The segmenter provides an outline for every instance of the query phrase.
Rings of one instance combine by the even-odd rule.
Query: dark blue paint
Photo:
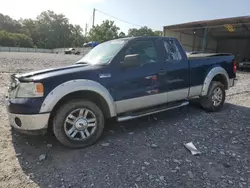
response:
[[[179,50],[182,57],[182,60],[178,61],[173,60],[169,61],[164,60],[164,65],[166,69],[167,73],[165,79],[165,87],[167,88],[166,91],[168,92],[181,89],[188,88],[189,88],[190,84],[190,79],[189,62],[188,60],[185,52],[176,39],[172,39],[164,38],[163,37],[161,45],[161,49],[164,49],[163,51],[163,55],[164,59],[167,59],[167,53],[164,47],[163,43],[164,41],[173,40],[177,46]]]
[[[221,66],[229,73],[229,78],[234,78],[236,73],[233,73],[233,62],[234,56],[222,56],[188,60],[188,59],[184,50],[177,40],[173,38],[161,37],[136,37],[134,38],[130,38],[127,43],[109,64],[100,66],[80,65],[75,65],[59,68],[37,71],[21,75],[20,79],[24,81],[28,78],[36,82],[41,82],[44,84],[45,94],[43,98],[29,99],[15,99],[11,101],[8,108],[9,112],[21,114],[32,114],[39,113],[40,108],[44,99],[54,88],[63,83],[71,80],[80,79],[86,79],[95,81],[101,84],[108,89],[111,95],[114,99],[116,101],[138,97],[149,95],[147,91],[156,90],[160,93],[164,93],[174,90],[186,88],[193,86],[202,85],[207,74],[214,66]],[[125,48],[139,40],[149,40],[153,41],[157,50],[158,63],[148,64],[141,67],[122,68],[120,65],[122,55]],[[182,55],[183,59],[177,62],[174,61],[170,62],[165,62],[165,51],[162,40],[175,40]],[[101,79],[98,75],[110,73],[112,78],[105,78]],[[151,75],[156,75],[158,79],[154,80],[144,78]],[[159,75],[160,70],[166,70],[166,74]]]
[[[160,51],[158,51],[159,47],[159,40],[156,38],[136,38],[129,42],[121,51],[117,56],[113,63],[114,70],[112,73],[112,78],[106,86],[109,90],[115,101],[123,100],[128,99],[149,95],[148,92],[155,89],[158,89],[158,93],[162,93],[166,91],[164,87],[164,75],[159,75],[160,70],[164,70],[165,69],[163,61],[163,57]],[[124,53],[129,46],[135,42],[140,41],[147,41],[150,40],[154,45],[156,49],[157,57],[157,62],[149,64],[145,64],[139,67],[123,68],[120,66],[120,62],[123,61]],[[147,79],[145,78],[151,76],[156,76],[157,80]]]
[[[43,102],[43,98],[25,99],[17,99],[19,98],[15,99],[9,100],[9,106],[8,104],[7,108],[10,113],[17,114],[38,114],[40,110],[42,102]]]
[[[220,67],[224,68],[227,72],[229,76],[229,78],[233,78],[235,77],[235,73],[233,73],[233,61],[234,57],[232,56],[225,56],[219,57],[221,56],[217,56],[213,57],[209,57],[200,59],[190,59],[190,86],[195,86],[202,85],[204,82],[205,78],[211,69],[217,66]]]

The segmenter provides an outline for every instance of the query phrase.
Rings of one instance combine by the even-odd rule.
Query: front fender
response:
[[[110,113],[111,118],[112,117],[116,116],[116,110],[114,102],[112,97],[107,89],[103,86],[97,82],[91,80],[79,79],[78,80],[74,80],[63,83],[54,88],[47,96],[43,102],[41,107],[40,109],[40,113],[42,113],[51,112],[55,106],[59,101],[61,99],[65,96],[71,93],[79,91],[92,91],[97,93],[101,95],[106,101],[108,105]]]
[[[203,96],[207,95],[210,84],[213,79],[216,75],[221,75],[225,78],[227,83],[226,83],[228,86],[229,82],[229,77],[226,71],[226,70],[221,67],[215,67],[211,69],[207,75],[205,79],[203,84],[202,91],[201,95]]]

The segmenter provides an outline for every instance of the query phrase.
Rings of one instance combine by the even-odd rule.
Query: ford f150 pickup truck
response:
[[[225,100],[225,91],[236,84],[236,69],[235,57],[230,54],[191,54],[187,56],[182,46],[177,39],[166,37],[133,37],[112,40],[100,44],[92,49],[78,61],[68,66],[12,75],[6,98],[8,115],[11,127],[25,133],[44,133],[51,127],[54,134],[61,144],[73,148],[86,147],[95,143],[102,134],[106,118],[114,118],[120,122],[188,105],[191,98],[199,98],[201,107],[209,112],[215,112],[221,109]]]

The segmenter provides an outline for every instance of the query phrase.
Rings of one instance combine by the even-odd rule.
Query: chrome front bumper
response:
[[[48,126],[49,116],[50,118],[50,113],[40,114],[25,114],[27,115],[21,114],[16,114],[8,113],[8,116],[10,124],[14,129],[19,130],[24,132],[31,131],[35,131],[46,130]]]

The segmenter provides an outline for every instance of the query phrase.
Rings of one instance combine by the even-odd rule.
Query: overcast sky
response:
[[[128,28],[135,27],[139,27],[136,25],[146,25],[156,30],[162,30],[164,25],[168,25],[200,20],[250,15],[250,0],[124,0],[126,1],[120,0],[2,0],[0,4],[0,13],[8,15],[16,19],[23,18],[34,18],[44,10],[52,10],[57,13],[63,13],[69,19],[71,23],[81,25],[84,29],[86,22],[90,27],[92,24],[92,13],[94,8],[131,23],[129,24],[112,18],[97,11],[96,14],[96,19],[95,23],[98,24],[102,22],[105,19],[115,20],[116,25],[120,27],[122,31],[127,32]]]

